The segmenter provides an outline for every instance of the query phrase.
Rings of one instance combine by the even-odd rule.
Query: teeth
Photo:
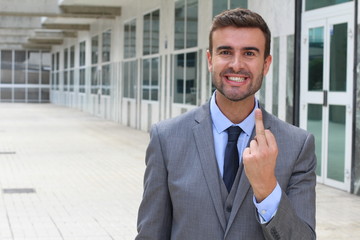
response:
[[[245,79],[246,78],[236,77],[228,77],[229,80],[237,82],[243,82]]]

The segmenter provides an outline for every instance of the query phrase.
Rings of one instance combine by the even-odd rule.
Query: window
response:
[[[64,91],[68,91],[69,87],[68,89],[68,65],[69,67],[68,60],[68,48],[65,48],[64,51],[64,78],[63,76],[64,82]]]
[[[175,45],[175,49],[183,49],[187,48],[196,47],[197,45],[198,21],[198,0],[177,0],[175,3],[175,35],[174,33],[175,39],[174,38]]]
[[[228,9],[238,8],[239,7],[244,8],[248,8],[248,1],[246,0],[213,0],[213,16],[215,16]]]
[[[188,53],[183,53],[175,55],[174,65],[174,103],[188,104],[197,105],[197,53],[193,52]]]
[[[110,61],[111,43],[111,30],[106,30],[108,31],[103,32],[102,37],[102,62],[108,62]]]
[[[22,50],[16,50],[15,53],[14,75],[14,83],[17,84],[25,84],[26,82],[26,51]],[[21,94],[23,94],[24,91],[23,90]],[[25,99],[25,95],[24,93],[24,98],[22,99]],[[15,97],[16,99],[16,94]]]
[[[123,65],[123,80],[124,78],[123,96],[126,98],[135,98],[135,96],[137,85],[136,81],[137,77],[137,61],[135,60],[131,60],[133,61],[125,61]]]
[[[85,91],[85,82],[86,78],[85,73],[85,69],[86,51],[86,42],[84,41],[79,44],[79,67],[80,65],[79,74],[79,92],[84,93]]]
[[[329,6],[338,4],[347,2],[351,2],[353,0],[315,0],[317,1],[311,0],[306,0],[305,5],[305,9],[306,11],[320,8]]]
[[[157,10],[152,12],[145,15],[144,18],[143,44],[143,55],[145,56],[142,61],[142,99],[146,100],[157,101],[159,92],[159,85],[160,71],[159,56],[157,55],[159,52],[159,24],[160,12],[161,11]]]
[[[143,59],[143,70],[142,72],[143,76],[142,95],[142,99],[147,100],[151,100],[156,101],[158,100],[159,86],[159,74],[160,76],[159,69],[159,57],[153,57],[155,58],[151,58]]]
[[[70,64],[69,81],[69,91],[72,92],[74,91],[74,74],[75,58],[75,46],[71,46],[70,49]]]
[[[135,19],[125,24],[124,27],[124,58],[131,58],[136,56],[136,21]]]
[[[160,19],[160,10],[157,10],[152,12],[145,15],[144,18],[143,40],[143,55],[149,55],[159,53],[159,35],[160,25],[159,27]]]
[[[99,38],[98,36],[94,36],[93,38],[92,36],[91,43],[91,64],[97,64],[98,62],[98,56],[99,46],[98,48],[99,42]]]

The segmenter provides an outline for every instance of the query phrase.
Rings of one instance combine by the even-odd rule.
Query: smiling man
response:
[[[270,45],[271,33],[262,17],[248,9],[232,9],[215,16],[209,36],[208,65],[216,90],[209,102],[192,111],[175,118],[161,122],[152,127],[151,138],[146,155],[146,167],[143,199],[139,209],[137,239],[173,239],[177,240],[192,239],[200,240],[221,239],[315,239],[315,190],[316,178],[315,173],[316,161],[313,136],[305,131],[288,124],[271,115],[259,106],[255,93],[259,90],[271,64]]]

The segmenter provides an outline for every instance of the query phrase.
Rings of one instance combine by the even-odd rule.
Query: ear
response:
[[[263,75],[265,76],[268,72],[271,64],[272,62],[272,56],[270,55],[266,57],[264,63]]]
[[[212,72],[212,56],[209,50],[207,50],[207,56],[208,64],[208,68],[209,72]]]

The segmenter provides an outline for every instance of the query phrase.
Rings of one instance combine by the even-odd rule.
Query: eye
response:
[[[248,51],[243,54],[246,56],[255,56],[256,54],[255,53],[251,51]]]
[[[230,55],[231,53],[231,51],[225,50],[221,51],[218,53],[221,55]]]

